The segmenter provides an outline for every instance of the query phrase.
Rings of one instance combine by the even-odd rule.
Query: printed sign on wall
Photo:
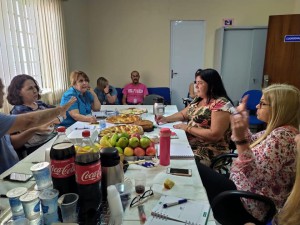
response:
[[[225,18],[227,19],[223,19],[223,26],[233,26],[234,19],[232,18]]]

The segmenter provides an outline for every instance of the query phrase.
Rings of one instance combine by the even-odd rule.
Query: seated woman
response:
[[[32,77],[28,75],[22,74],[23,75],[18,75],[13,78],[8,88],[8,92],[7,99],[10,104],[15,106],[11,109],[11,114],[15,115],[51,108],[55,107],[38,100],[41,98],[40,93],[40,89],[38,85],[36,80]],[[11,135],[11,139],[13,144],[13,147],[20,153],[20,148],[22,148],[21,150],[26,150],[27,155],[31,153],[40,146],[55,136],[57,134],[53,132],[54,128],[53,124],[59,124],[60,122],[59,118],[41,126],[31,128],[27,130]],[[19,141],[14,141],[15,138]],[[22,158],[22,157],[19,153],[19,157]],[[21,153],[24,154],[25,152]]]
[[[274,84],[264,89],[260,102],[257,106],[257,118],[267,123],[266,130],[260,132],[252,136],[248,136],[248,115],[246,109],[246,104],[247,98],[244,98],[238,108],[239,114],[236,114],[231,117],[232,139],[236,143],[238,154],[238,158],[232,163],[230,179],[200,164],[197,165],[202,181],[207,193],[210,203],[212,203],[215,197],[220,193],[227,190],[240,190],[247,191],[263,195],[272,199],[278,209],[282,207],[294,183],[296,167],[296,158],[297,152],[294,140],[299,131],[300,99],[300,90],[293,86],[284,84]],[[236,220],[234,224],[244,224],[247,222],[251,222],[257,225],[262,224],[260,221],[263,217],[266,211],[263,204],[249,199],[234,200],[222,205],[222,209],[218,208],[213,211],[215,219],[222,224],[228,224],[228,218]]]
[[[193,98],[197,97],[197,89],[196,78],[198,74],[201,74],[199,73],[203,70],[202,69],[198,69],[195,74],[195,81],[191,83],[190,82],[189,88],[189,92],[188,97],[192,99],[195,99]]]
[[[233,106],[230,99],[227,94],[219,74],[216,70],[210,69],[206,69],[198,73],[196,77],[197,91],[197,97],[183,110],[167,117],[159,116],[156,117],[156,123],[165,123],[179,121],[188,121],[188,124],[183,123],[174,125],[174,128],[178,129],[182,129],[186,131],[190,145],[194,151],[195,156],[197,156],[201,163],[209,166],[211,159],[220,154],[229,152],[230,130],[230,110]]]
[[[87,122],[92,123],[98,123],[95,117],[91,115],[91,110],[96,111],[100,110],[101,105],[95,92],[91,89],[89,85],[89,80],[88,76],[84,72],[80,71],[72,71],[70,77],[71,87],[63,94],[60,105],[63,105],[67,102],[74,96],[77,98],[77,102],[72,105],[67,112],[67,118],[60,124],[63,126],[69,127],[77,121]]]
[[[94,90],[101,104],[106,105],[104,104],[111,105],[118,105],[119,103],[117,96],[118,95],[117,91],[114,86],[109,85],[109,83],[107,79],[103,77],[99,77],[97,81],[97,86]]]
[[[300,134],[299,134],[295,137],[295,141],[297,144],[297,159],[296,176],[294,184],[292,190],[283,207],[274,218],[271,222],[266,225],[294,225],[299,223],[300,219],[300,214],[299,210],[300,204],[300,197],[299,199],[300,192],[300,161]],[[253,223],[247,223],[244,225],[256,225]]]

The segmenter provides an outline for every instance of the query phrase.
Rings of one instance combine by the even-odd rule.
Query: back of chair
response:
[[[149,95],[150,95],[154,94],[159,95],[163,97],[166,105],[170,105],[171,103],[171,97],[170,88],[168,87],[148,87],[148,91]]]
[[[256,112],[256,105],[259,104],[262,94],[262,91],[260,90],[249,90],[245,92],[242,96],[242,98],[247,95],[248,95],[247,108],[249,110],[255,110]]]
[[[225,191],[216,196],[212,202],[211,207],[214,212],[214,209],[220,210],[220,207],[226,207],[226,204],[230,203],[234,198],[237,199],[244,198],[256,200],[264,203],[268,208],[266,212],[265,216],[262,222],[262,224],[266,224],[270,221],[272,220],[276,213],[276,207],[273,201],[268,197],[254,193],[246,191],[236,190],[228,190],[230,191]],[[232,212],[232,216],[228,214],[228,220],[232,217],[233,218],[236,212]],[[229,224],[234,224],[229,221],[225,221]],[[220,223],[224,221],[219,221]]]
[[[119,102],[120,106],[122,103],[122,96],[123,98],[122,90],[124,89],[116,87],[117,92],[118,94],[117,95]]]
[[[164,97],[156,94],[151,94],[149,95],[144,98],[143,105],[153,105],[156,98],[160,97],[162,98]]]

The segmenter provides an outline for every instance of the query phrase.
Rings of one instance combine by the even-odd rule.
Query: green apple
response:
[[[136,137],[131,137],[129,140],[129,146],[133,148],[135,148],[139,146],[140,142],[138,138]]]
[[[144,138],[143,136],[140,140],[140,146],[144,149],[146,149],[149,145],[150,147],[151,140],[147,137],[144,136]]]
[[[123,154],[124,153],[122,148],[120,147],[115,147],[118,151],[119,154]]]
[[[121,147],[123,149],[128,146],[129,141],[127,137],[120,137],[118,141],[116,143],[116,147]]]

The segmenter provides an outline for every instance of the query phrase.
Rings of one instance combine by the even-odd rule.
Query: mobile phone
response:
[[[19,173],[13,172],[12,173],[5,177],[4,176],[4,180],[16,181],[21,182],[26,182],[30,179],[32,178],[32,174]]]
[[[181,176],[192,176],[192,170],[190,169],[173,168],[167,168],[167,173],[169,174]]]

